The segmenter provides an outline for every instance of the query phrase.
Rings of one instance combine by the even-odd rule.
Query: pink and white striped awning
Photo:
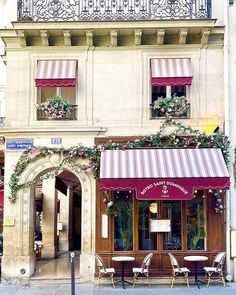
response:
[[[171,199],[192,199],[194,189],[228,189],[230,184],[229,177],[229,173],[220,149],[211,149],[150,149],[128,150],[106,150],[101,154],[100,175],[100,188],[103,190],[124,190],[137,189],[137,198],[142,199],[160,199],[164,198]]]
[[[171,58],[173,59],[169,59],[165,58],[167,59],[151,59],[151,69],[152,85],[155,86],[181,85],[191,85],[192,83],[192,71],[190,59],[177,59]]]
[[[39,60],[37,66],[36,83],[36,87],[61,87],[76,86],[77,64],[76,60]]]

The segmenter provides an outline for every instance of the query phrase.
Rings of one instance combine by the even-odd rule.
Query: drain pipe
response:
[[[225,28],[224,41],[224,92],[225,120],[225,133],[230,139],[231,132],[230,127],[230,106],[229,83],[229,12],[228,1],[224,1],[224,24]],[[228,282],[232,280],[231,267],[230,254],[231,250],[230,243],[231,219],[231,193],[232,191],[230,187],[230,191],[226,191],[226,269]],[[231,172],[231,166],[230,168],[230,174]]]

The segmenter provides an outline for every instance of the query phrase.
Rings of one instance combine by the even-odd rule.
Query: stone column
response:
[[[43,197],[43,207],[42,230],[42,241],[43,245],[42,250],[42,258],[55,258],[57,253],[57,196],[55,188],[55,178],[51,179],[48,179],[43,181],[42,187]]]
[[[58,191],[58,197],[60,200],[60,206],[59,223],[60,221],[63,225],[63,227],[62,231],[59,232],[59,250],[62,251],[68,251],[69,249],[69,200],[70,200],[69,196],[69,192],[67,192],[67,196],[63,194]]]

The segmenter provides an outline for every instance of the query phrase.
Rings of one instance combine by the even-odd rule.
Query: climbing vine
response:
[[[83,171],[91,173],[97,179],[99,175],[99,168],[101,151],[111,149],[125,149],[152,148],[220,148],[222,152],[226,164],[228,164],[229,158],[229,142],[228,137],[221,133],[209,135],[204,132],[193,129],[189,126],[186,126],[179,122],[174,121],[173,119],[167,118],[160,127],[160,131],[153,135],[149,136],[145,136],[123,144],[110,141],[102,145],[96,145],[93,147],[87,147],[80,145],[72,147],[67,149],[63,148],[55,148],[42,146],[32,147],[24,151],[16,165],[9,181],[10,193],[9,200],[13,203],[16,201],[17,191],[24,186],[28,186],[42,182],[45,179],[55,176],[60,169],[65,165],[70,167],[77,172]],[[53,154],[61,154],[63,160],[50,171],[36,179],[27,183],[20,183],[20,177],[29,164]],[[165,134],[164,129],[169,126],[174,127],[174,130],[168,134]],[[81,164],[79,159],[87,159],[87,164]]]

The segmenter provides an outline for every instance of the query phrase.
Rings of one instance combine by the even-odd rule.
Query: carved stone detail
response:
[[[135,38],[134,42],[135,46],[137,46],[141,45],[142,30],[138,29],[136,30],[135,31]]]
[[[67,46],[71,46],[71,34],[70,30],[65,30],[63,31],[64,39],[64,45]]]
[[[87,46],[93,46],[93,30],[86,30],[86,40]]]
[[[188,29],[184,28],[182,28],[181,30],[180,28],[179,35],[179,44],[186,44],[187,35],[188,33]]]
[[[111,30],[110,33],[111,40],[110,43],[111,41],[111,46],[115,47],[116,45],[117,47],[117,41],[118,31],[116,30]]]
[[[208,28],[203,28],[201,32],[201,44],[208,44],[208,40],[210,35],[211,30]]]
[[[40,30],[40,33],[42,42],[42,46],[46,46],[45,47],[49,46],[48,34],[47,30]]]
[[[157,32],[157,45],[163,45],[164,43],[165,29],[159,29]]]
[[[20,39],[20,46],[22,47],[26,47],[27,43],[26,45],[26,35],[24,31],[18,31],[18,35]]]

